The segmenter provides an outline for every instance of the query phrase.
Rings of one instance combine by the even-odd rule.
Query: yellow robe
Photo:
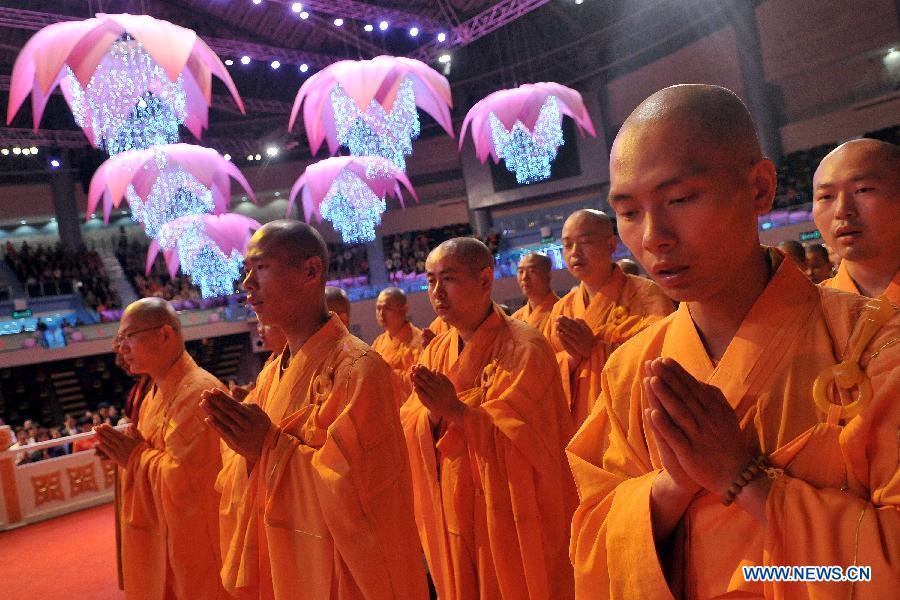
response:
[[[248,476],[245,458],[227,449],[217,484],[223,495],[220,509],[223,556],[222,579],[227,590],[237,598],[383,599],[427,597],[424,568],[412,513],[412,493],[409,469],[389,368],[379,356],[348,332],[336,314],[303,345],[284,370],[281,358],[266,365],[246,402],[258,403],[274,422],[265,440],[261,458]]]
[[[601,373],[607,359],[613,350],[646,327],[672,312],[675,306],[658,285],[649,279],[625,274],[618,266],[614,266],[612,275],[606,286],[589,301],[583,284],[568,293],[555,304],[543,331],[555,351],[571,413],[574,427],[580,426],[590,412],[600,393]],[[556,333],[555,320],[560,315],[573,319],[584,319],[593,332],[596,340],[590,360],[584,360],[570,372],[569,356],[563,347]]]
[[[427,328],[437,336],[447,332],[450,328],[448,324],[440,317],[438,316],[431,322]]]
[[[134,451],[121,475],[121,502],[118,508],[122,547],[121,556],[125,595],[129,600],[174,598],[187,599],[225,597],[218,576],[221,564],[219,549],[218,520],[219,495],[213,486],[221,464],[218,435],[203,421],[205,416],[199,407],[201,392],[211,388],[224,388],[214,376],[200,368],[185,351],[160,383],[156,381],[140,406],[138,430],[146,442]]]
[[[839,266],[835,277],[823,281],[819,284],[825,287],[836,289],[855,294],[861,294],[856,284],[850,275],[847,269],[846,261],[842,261]],[[883,298],[896,305],[900,305],[900,271],[898,271],[880,298]]]
[[[705,493],[693,500],[673,537],[669,582],[685,598],[769,598],[850,598],[852,583],[753,583],[744,581],[742,565],[871,565],[873,582],[855,584],[853,599],[892,597],[900,587],[900,475],[897,464],[900,451],[900,343],[900,316],[896,310],[863,351],[862,366],[875,389],[872,401],[846,425],[838,422],[839,410],[820,411],[812,399],[812,386],[819,372],[841,361],[858,334],[853,333],[866,300],[812,285],[792,262],[773,253],[782,264],[746,317],[718,365],[711,363],[685,304],[670,317],[644,331],[616,351],[605,367],[601,400],[568,447],[569,460],[579,490],[580,504],[573,521],[571,556],[575,566],[577,595],[583,598],[672,599],[653,540],[649,502],[652,482],[661,468],[656,443],[642,414],[648,403],[642,393],[640,369],[644,362],[661,356],[672,357],[697,379],[720,388],[738,416],[750,452],[761,452],[785,473],[775,479],[766,506],[768,523],[765,527],[736,505],[724,507],[717,496]]]
[[[401,395],[400,401],[405,400],[413,390],[410,378],[410,369],[417,361],[423,349],[422,330],[407,322],[397,337],[391,337],[387,331],[379,335],[372,344],[372,349],[379,353],[397,377],[397,381]]]
[[[572,598],[572,569],[566,554],[570,514],[574,504],[574,492],[562,449],[568,416],[551,349],[539,331],[507,316],[494,304],[493,312],[460,352],[458,331],[454,328],[434,340],[423,353],[420,363],[451,378],[460,400],[469,406],[461,426],[453,425],[438,431],[437,443],[427,412],[415,392],[401,409],[401,416],[411,461],[415,499],[415,520],[440,600],[541,599]]]
[[[559,299],[556,295],[551,293],[543,302],[532,309],[528,302],[510,316],[514,318],[525,322],[539,330],[543,331],[550,316],[550,312],[555,304]]]

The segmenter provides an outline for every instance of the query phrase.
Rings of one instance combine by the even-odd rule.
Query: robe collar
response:
[[[181,354],[178,358],[168,370],[162,378],[154,382],[155,387],[159,391],[163,398],[173,398],[177,393],[179,385],[188,372],[188,371],[197,366],[194,360],[185,350]]]
[[[505,323],[506,316],[496,303],[492,302],[491,313],[482,323],[460,352],[460,339],[458,330],[454,327],[449,332],[449,353],[448,360],[449,376],[458,392],[477,386],[481,376],[481,371],[495,352],[494,344]]]
[[[412,341],[413,335],[413,331],[411,322],[407,320],[400,330],[399,334],[395,337],[390,335],[390,333],[384,330],[388,340],[396,344],[409,345]]]
[[[617,304],[624,288],[627,279],[625,274],[617,265],[613,265],[611,276],[596,294],[590,299],[584,283],[580,283],[578,293],[576,293],[574,300],[575,314],[579,314],[585,311],[591,306],[600,305],[606,302]]]
[[[836,274],[829,282],[827,286],[859,295],[863,295],[850,275],[847,266],[847,261],[841,261]],[[884,291],[879,297],[895,304],[900,303],[900,270],[894,276]]]
[[[671,327],[664,341],[661,354],[675,359],[696,378],[720,389],[735,410],[748,392],[761,386],[784,357],[799,330],[813,317],[819,298],[816,286],[810,282],[794,263],[775,251],[767,249],[775,273],[750,309],[717,365],[713,364],[701,340],[686,303],[682,303],[674,315]]]

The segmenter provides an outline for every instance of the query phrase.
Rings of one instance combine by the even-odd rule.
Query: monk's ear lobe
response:
[[[763,158],[754,165],[751,174],[751,181],[754,192],[754,199],[756,211],[759,216],[768,213],[772,208],[774,199],[777,189],[777,171],[773,162],[767,158]]]

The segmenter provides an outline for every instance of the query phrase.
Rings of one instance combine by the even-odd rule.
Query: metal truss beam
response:
[[[538,8],[550,2],[550,0],[502,0],[456,27],[450,31],[447,42],[441,44],[433,41],[415,50],[410,56],[425,61],[432,61],[440,54],[450,49],[457,48],[467,45],[493,32]]]

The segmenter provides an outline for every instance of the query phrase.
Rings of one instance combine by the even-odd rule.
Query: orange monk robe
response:
[[[861,294],[856,284],[850,275],[846,265],[846,261],[842,261],[839,266],[835,277],[825,280],[820,283],[822,286],[856,294]],[[894,276],[891,282],[880,297],[896,305],[900,305],[900,270]]]
[[[372,347],[385,361],[397,377],[400,394],[399,401],[404,401],[412,391],[412,386],[410,376],[410,369],[417,361],[423,349],[422,330],[407,322],[396,337],[392,337],[386,330],[374,340]]]
[[[569,403],[573,424],[576,429],[586,419],[599,395],[602,369],[613,350],[646,327],[672,312],[674,305],[658,285],[649,279],[625,274],[618,266],[614,266],[612,276],[602,290],[589,300],[585,286],[581,284],[562,298],[554,305],[543,331],[549,339],[556,355],[563,381],[564,390]],[[570,373],[569,356],[564,349],[556,333],[555,319],[561,315],[573,319],[583,319],[593,331],[596,340],[590,360],[584,360]]]
[[[137,429],[146,442],[137,447],[121,475],[122,484],[119,523],[121,530],[121,554],[125,595],[127,599],[200,598],[225,598],[218,576],[221,564],[218,530],[219,495],[214,486],[221,464],[218,435],[205,423],[199,404],[201,392],[211,388],[225,389],[214,376],[200,368],[185,351],[162,381],[150,388],[140,406]]]
[[[569,425],[565,402],[550,347],[539,331],[507,316],[495,305],[491,315],[459,352],[460,337],[456,328],[432,341],[423,353],[419,363],[451,378],[460,400],[468,405],[461,427],[452,423],[436,441],[427,410],[414,392],[400,411],[411,460],[415,498],[415,518],[432,577],[441,600],[497,599],[563,599],[572,597],[572,570],[566,552],[574,492],[562,449]]]
[[[672,357],[697,379],[720,388],[738,416],[750,450],[760,452],[785,472],[774,480],[766,505],[768,526],[762,525],[736,505],[724,507],[718,497],[706,493],[693,500],[672,540],[670,579],[686,598],[719,598],[728,592],[742,598],[850,598],[852,583],[753,583],[744,581],[741,565],[871,565],[872,582],[856,584],[853,598],[886,598],[900,590],[900,475],[897,464],[900,440],[900,344],[900,315],[896,310],[863,351],[862,367],[874,386],[874,398],[848,424],[838,422],[838,411],[821,412],[813,401],[812,386],[819,372],[841,361],[858,333],[852,335],[866,300],[812,285],[790,260],[785,260],[751,309],[717,366],[710,361],[685,304],[675,314],[642,332],[615,352],[604,369],[602,395],[594,411],[568,446],[569,461],[579,490],[580,504],[573,521],[571,553],[576,573],[576,590],[580,597],[671,599],[653,539],[649,506],[652,481],[661,469],[657,445],[642,411],[649,406],[641,387],[641,365],[657,357]]]
[[[262,455],[248,476],[246,459],[226,449],[217,485],[222,492],[220,525],[223,554],[222,579],[227,590],[237,598],[285,598],[386,599],[427,597],[423,562],[412,513],[412,493],[408,462],[389,367],[366,345],[349,333],[335,314],[292,356],[286,370],[281,359],[266,365],[246,402],[257,403],[274,422],[265,440]]]
[[[439,316],[431,322],[427,328],[437,336],[447,332],[450,328],[444,320]]]
[[[545,330],[552,308],[559,299],[556,295],[551,293],[547,297],[543,302],[532,308],[527,300],[524,306],[514,312],[511,317],[523,321],[541,331]]]

